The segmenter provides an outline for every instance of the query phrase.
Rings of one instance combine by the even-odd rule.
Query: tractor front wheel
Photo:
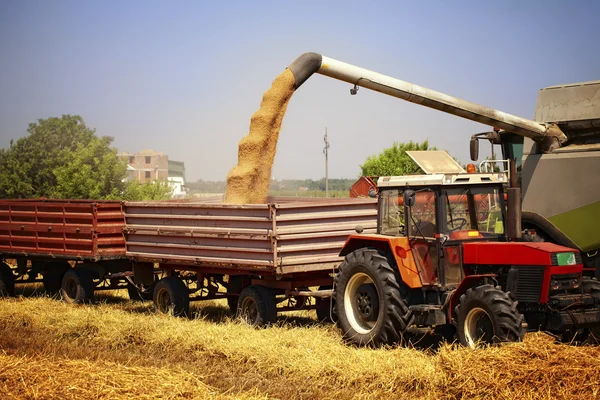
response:
[[[400,295],[400,287],[393,269],[386,258],[376,250],[363,248],[348,254],[340,266],[339,271],[335,278],[335,295],[337,322],[339,327],[348,341],[357,345],[365,345],[378,346],[395,343],[400,341],[404,332],[412,323],[414,318],[406,303]]]
[[[491,344],[503,342],[517,342],[522,340],[525,332],[523,315],[517,309],[517,302],[511,299],[507,293],[492,285],[484,285],[469,289],[460,298],[459,305],[455,308],[458,340],[463,346],[474,347],[481,344]]]

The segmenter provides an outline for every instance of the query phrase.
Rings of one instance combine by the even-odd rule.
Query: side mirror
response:
[[[472,161],[478,161],[479,144],[478,140],[473,136],[470,140],[470,157]]]
[[[368,192],[368,194],[369,198],[377,198],[377,191],[375,189],[371,188]]]
[[[414,190],[409,189],[404,191],[404,202],[405,206],[410,207],[414,206],[415,204],[415,202],[416,194]]]

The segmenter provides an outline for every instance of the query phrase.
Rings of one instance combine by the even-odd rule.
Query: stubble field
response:
[[[315,323],[312,312],[297,313],[290,317],[280,316],[275,326],[264,329],[253,329],[235,320],[225,305],[218,302],[194,304],[194,318],[186,319],[154,314],[151,302],[132,302],[119,294],[98,296],[99,304],[82,306],[71,305],[33,293],[15,298],[0,299],[0,399],[156,399],[230,399],[341,399],[360,398],[434,399],[487,398],[510,399],[600,399],[600,349],[596,347],[578,347],[555,343],[552,337],[539,333],[528,334],[524,342],[476,350],[445,344],[435,348],[396,347],[377,350],[351,347],[345,344],[334,326]]]

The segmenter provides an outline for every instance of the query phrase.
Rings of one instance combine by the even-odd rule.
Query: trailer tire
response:
[[[61,289],[62,285],[62,281],[66,272],[71,269],[71,265],[67,261],[62,262],[58,261],[59,262],[50,262],[44,266],[44,271],[42,275],[43,286],[45,291],[50,295],[53,296],[60,294]]]
[[[335,296],[337,319],[337,323],[347,341],[357,345],[365,345],[378,346],[395,343],[401,341],[405,331],[414,322],[414,317],[407,304],[400,294],[400,286],[395,274],[386,257],[380,254],[377,250],[362,248],[348,254],[340,266],[339,271],[335,277]]]
[[[467,347],[476,347],[480,344],[492,344],[504,342],[521,342],[525,333],[524,317],[517,309],[518,302],[513,300],[508,294],[497,287],[487,284],[468,289],[466,293],[461,296],[459,303],[455,309],[457,325],[457,336],[460,343]]]
[[[231,312],[235,315],[237,315],[239,295],[243,288],[244,284],[244,280],[242,276],[230,275],[228,284],[227,289],[227,294],[234,293],[239,294],[237,295],[227,297],[227,302]]]
[[[317,320],[322,323],[334,323],[337,321],[337,317],[335,309],[335,297],[333,296],[329,298],[316,298],[316,310]],[[321,286],[318,290],[331,290],[333,286]]]
[[[15,292],[15,277],[9,265],[1,261],[0,266],[0,297],[14,296]]]
[[[79,304],[92,302],[94,298],[94,288],[95,286],[93,280],[94,277],[93,272],[85,269],[76,267],[66,271],[63,277],[60,291],[63,302]]]
[[[174,276],[170,276],[159,280],[154,289],[153,296],[154,307],[157,312],[166,314],[171,313],[175,316],[185,316],[189,314],[189,295],[187,287],[182,280]]]
[[[259,285],[250,285],[242,290],[238,300],[237,316],[253,327],[259,327],[271,324],[275,321],[277,313],[276,309],[275,298],[272,292],[266,287]]]

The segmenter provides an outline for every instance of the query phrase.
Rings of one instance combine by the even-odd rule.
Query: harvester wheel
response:
[[[268,288],[260,285],[250,285],[242,290],[238,300],[237,316],[252,326],[257,327],[267,325],[275,321],[277,312],[276,311],[275,297]]]
[[[60,291],[62,299],[66,302],[79,304],[93,301],[94,295],[94,288],[93,275],[92,271],[77,267],[72,269],[67,270],[63,277]]]
[[[414,317],[400,294],[400,287],[394,272],[387,259],[376,250],[363,248],[348,254],[340,266],[339,271],[335,278],[336,287],[334,295],[336,304],[337,322],[346,340],[357,345],[366,345],[377,346],[399,342],[406,329],[412,324]]]
[[[153,295],[153,301],[157,312],[166,314],[171,313],[175,316],[186,316],[189,312],[189,295],[188,290],[183,281],[175,276],[171,276],[160,279],[155,285]]]
[[[583,293],[590,294],[594,297],[596,307],[600,307],[600,282],[595,278],[583,277],[582,283],[582,287]],[[598,326],[587,330],[587,336],[582,344],[600,345],[600,326]]]
[[[15,278],[11,268],[7,263],[0,262],[0,297],[9,296],[14,296],[15,290],[14,284]]]
[[[42,275],[42,278],[44,289],[49,295],[54,296],[59,294],[62,286],[62,281],[66,272],[71,269],[71,265],[65,261],[59,261],[55,262],[50,262],[44,266],[44,271]]]
[[[525,333],[524,317],[517,309],[517,303],[507,293],[492,285],[484,285],[468,289],[466,293],[461,296],[459,304],[455,309],[457,325],[457,336],[460,343],[465,346],[474,347],[480,344],[490,344],[504,342],[517,342],[522,340]]]

